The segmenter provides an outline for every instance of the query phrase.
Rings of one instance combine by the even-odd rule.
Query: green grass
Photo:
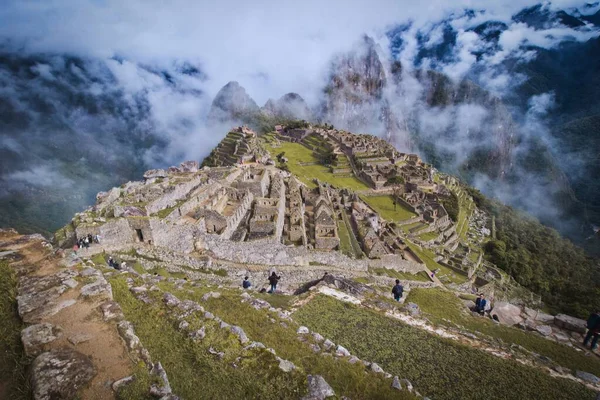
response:
[[[361,358],[376,362],[388,372],[410,380],[420,393],[438,400],[471,399],[475,400],[486,399],[520,400],[525,399],[591,399],[596,398],[594,392],[577,383],[564,379],[556,379],[539,370],[524,366],[512,360],[505,360],[449,340],[437,337],[371,310],[365,309],[324,296],[320,294],[294,314],[296,320],[339,343]]]
[[[170,314],[159,299],[152,305],[147,305],[135,299],[128,290],[123,277],[119,276],[111,279],[115,300],[119,302],[127,319],[134,324],[135,330],[142,343],[149,351],[154,362],[160,361],[167,372],[173,391],[182,398],[197,399],[259,398],[264,399],[299,398],[305,390],[305,377],[296,372],[285,373],[280,370],[270,353],[264,351],[252,356],[242,352],[239,343],[233,336],[213,325],[206,325],[207,335],[203,341],[195,342],[187,337],[175,328],[178,321],[170,319]],[[127,393],[129,399],[146,398],[147,389],[140,385],[136,393]],[[225,352],[225,357],[222,361],[208,352],[209,346]],[[191,326],[198,328],[202,321],[190,316]],[[139,371],[135,378],[147,380]],[[232,366],[233,362],[237,364],[237,369]],[[243,358],[236,362],[238,355]]]
[[[300,144],[281,141],[281,146],[277,148],[273,148],[267,144],[265,144],[266,149],[270,152],[273,157],[284,151],[288,161],[286,164],[290,172],[296,175],[303,183],[312,188],[316,187],[313,181],[314,178],[341,188],[347,188],[355,190],[367,190],[370,188],[355,177],[339,177],[330,172],[329,168],[322,165],[300,165],[300,163],[318,163],[318,159],[313,154],[311,150]]]
[[[600,358],[586,356],[566,346],[543,338],[531,333],[527,333],[519,329],[495,324],[485,318],[475,317],[464,311],[465,308],[460,299],[451,292],[434,289],[416,289],[411,291],[406,301],[418,303],[423,312],[428,314],[429,319],[437,323],[444,323],[443,319],[448,320],[473,332],[480,332],[489,336],[499,338],[509,344],[514,343],[520,345],[529,350],[547,357],[564,367],[574,370],[583,370],[600,376]]]
[[[422,249],[408,241],[405,242],[409,247],[425,264],[431,271],[437,269],[441,270],[436,276],[443,281],[446,277],[450,282],[459,284],[463,283],[467,281],[467,276],[462,275],[449,268],[437,263],[434,259],[435,255],[429,250],[424,248]]]
[[[0,397],[13,400],[23,400],[32,398],[31,389],[27,370],[32,359],[25,355],[20,336],[21,330],[25,327],[17,313],[17,285],[18,279],[13,269],[4,261],[0,261],[0,321],[3,321],[0,325],[0,390],[4,385],[4,392],[0,391]]]
[[[419,221],[409,224],[402,225],[400,226],[403,231],[407,234],[410,233],[410,230],[417,227],[420,227],[421,229],[427,226],[427,225],[422,222]]]
[[[397,279],[404,280],[420,281],[427,282],[431,281],[428,276],[426,272],[422,271],[415,274],[404,272],[397,271],[392,269],[382,268],[370,268],[368,273],[374,274],[380,276],[386,276]]]
[[[338,234],[340,238],[340,250],[346,255],[350,257],[356,257],[351,241],[349,232],[344,221],[338,221]]]
[[[202,303],[205,308],[229,323],[234,323],[242,327],[250,338],[276,350],[279,356],[292,362],[306,373],[322,375],[325,379],[334,389],[338,397],[346,396],[352,399],[410,399],[414,398],[410,393],[394,391],[390,386],[391,382],[378,375],[365,373],[365,368],[358,364],[351,364],[344,360],[333,357],[326,357],[316,354],[309,348],[308,344],[298,341],[296,332],[298,325],[287,320],[285,327],[279,323],[270,323],[266,310],[256,310],[247,304],[240,302],[239,292],[229,292],[221,289],[222,296],[216,299],[212,297],[208,302]],[[184,286],[184,290],[171,292],[181,299],[190,299],[198,301],[204,292],[193,287],[194,293],[190,293]]]
[[[99,253],[92,256],[91,259],[94,264],[98,266],[106,266],[107,264],[106,258],[105,257],[105,253],[103,252],[104,253]]]
[[[418,234],[418,238],[426,242],[436,239],[439,235],[439,232],[433,231],[431,232],[423,233],[419,235]]]
[[[296,297],[289,295],[279,294],[259,293],[253,292],[252,296],[266,301],[271,304],[272,307],[276,308],[289,309],[294,301],[295,301]]]
[[[361,199],[367,203],[371,207],[384,219],[388,221],[394,221],[392,222],[403,221],[414,217],[418,215],[398,203],[395,210],[393,200],[391,196],[383,195],[385,196],[361,196]]]

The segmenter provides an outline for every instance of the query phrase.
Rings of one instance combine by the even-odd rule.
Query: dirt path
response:
[[[80,290],[87,283],[84,278],[78,277],[78,285],[64,292],[55,302],[74,299],[74,304],[49,317],[43,318],[41,322],[45,322],[62,327],[62,337],[46,345],[45,350],[71,348],[89,357],[98,373],[79,393],[81,399],[114,399],[115,395],[111,387],[112,382],[132,374],[132,364],[125,346],[118,333],[114,323],[105,323],[98,306],[107,299],[101,296],[83,299]],[[77,271],[80,267],[76,260],[55,254],[41,238],[29,238],[0,231],[0,251],[18,251],[17,261],[9,264],[17,270],[28,271],[27,276],[48,276],[69,269]]]

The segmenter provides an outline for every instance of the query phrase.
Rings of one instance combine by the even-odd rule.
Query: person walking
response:
[[[396,279],[395,282],[396,283],[394,287],[392,289],[392,293],[396,301],[400,301],[401,298],[403,294],[403,287],[400,283],[400,280]]]
[[[270,284],[271,288],[270,287],[269,293],[275,293],[278,282],[279,281],[281,277],[276,275],[275,271],[274,270],[270,276],[269,276],[268,280]]]
[[[600,334],[600,310],[590,315],[587,321],[587,327],[588,331],[584,339],[583,345],[586,347],[591,338],[591,349],[594,350],[598,348],[598,342]]]

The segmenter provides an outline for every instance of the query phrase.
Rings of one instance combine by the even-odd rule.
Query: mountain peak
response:
[[[240,85],[237,81],[230,81],[219,90],[212,103],[208,116],[208,124],[222,123],[230,121],[243,121],[260,110],[258,106],[253,99],[249,96],[244,87]]]

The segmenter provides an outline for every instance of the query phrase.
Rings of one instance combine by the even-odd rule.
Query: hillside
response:
[[[600,389],[600,358],[580,347],[585,322],[569,315],[547,313],[545,292],[541,297],[518,283],[538,290],[540,281],[519,280],[524,263],[503,265],[497,251],[503,241],[508,259],[515,245],[510,232],[527,234],[542,225],[532,220],[516,226],[504,211],[451,176],[441,173],[414,154],[402,153],[385,141],[370,135],[358,135],[324,126],[296,123],[259,136],[247,127],[233,128],[203,165],[190,161],[166,170],[147,170],[142,179],[98,194],[96,203],[56,233],[53,245],[38,235],[22,236],[11,230],[0,231],[0,285],[7,294],[0,304],[4,324],[0,342],[0,388],[10,398],[141,399],[265,398],[304,399],[345,398],[360,399],[476,399],[485,398],[594,399]],[[586,269],[575,249],[564,252],[573,265],[556,263],[557,274],[568,275]],[[568,291],[554,291],[552,276],[550,310],[572,309]],[[485,316],[470,312],[476,292],[484,293],[493,306]],[[405,289],[398,303],[389,294],[396,278]],[[281,276],[274,294],[266,292],[272,271]],[[517,247],[530,260],[537,257],[534,244]],[[558,235],[547,234],[549,247],[565,245]],[[79,248],[72,245],[89,234],[92,243]],[[244,291],[240,284],[246,275],[252,286]],[[592,307],[581,299],[578,310]],[[64,375],[64,380],[53,380],[54,373]]]

